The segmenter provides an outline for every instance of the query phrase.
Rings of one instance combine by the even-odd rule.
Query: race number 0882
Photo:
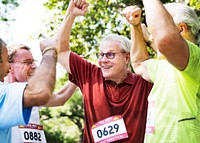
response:
[[[24,134],[24,139],[29,140],[31,140],[34,141],[32,140],[37,141],[41,141],[41,134],[38,132],[31,132],[25,131]]]

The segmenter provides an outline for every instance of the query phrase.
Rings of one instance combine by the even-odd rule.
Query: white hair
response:
[[[109,34],[107,35],[106,35],[102,38],[101,43],[105,42],[106,41],[116,41],[120,43],[120,46],[125,52],[130,53],[131,45],[131,44],[130,40],[126,37],[121,35],[113,34]]]
[[[200,22],[197,15],[194,10],[185,4],[183,3],[179,3],[173,2],[175,3],[170,3],[164,4],[164,5],[167,10],[172,16],[175,23],[176,24],[178,24],[182,22],[186,23],[187,25],[190,29],[191,33],[195,36],[197,40],[197,44],[200,45]]]

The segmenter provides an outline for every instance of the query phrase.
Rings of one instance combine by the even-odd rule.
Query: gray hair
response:
[[[8,59],[10,63],[13,62],[13,59],[17,52],[17,50],[22,49],[24,49],[30,51],[30,47],[27,46],[22,44],[15,44],[8,46]]]
[[[186,23],[190,28],[191,33],[195,36],[197,40],[197,44],[200,45],[200,22],[197,15],[194,10],[185,4],[181,3],[179,3],[173,2],[175,3],[170,3],[164,4],[164,5],[167,10],[172,16],[175,23],[176,24],[178,24],[182,22]]]
[[[106,41],[115,41],[119,42],[120,46],[126,53],[130,53],[131,45],[131,44],[130,40],[126,37],[121,35],[113,34],[109,34],[107,35],[106,35],[102,38],[101,43],[105,42]]]

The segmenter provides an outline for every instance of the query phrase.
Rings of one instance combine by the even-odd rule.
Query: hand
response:
[[[68,7],[67,11],[72,14],[76,16],[80,16],[81,15],[82,16],[86,14],[84,13],[86,13],[88,9],[89,3],[88,3],[84,0],[71,0]]]
[[[122,12],[122,13],[129,23],[135,26],[139,24],[140,24],[141,16],[142,11],[141,10],[137,5],[133,6],[129,6],[125,8]]]
[[[58,43],[57,40],[53,39],[46,39],[40,42],[40,46],[41,52],[43,52],[45,48],[49,47],[50,46],[53,48],[57,48],[58,47]]]

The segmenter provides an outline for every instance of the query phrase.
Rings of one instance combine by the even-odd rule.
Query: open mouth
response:
[[[105,69],[109,69],[113,66],[103,66],[100,68]]]

